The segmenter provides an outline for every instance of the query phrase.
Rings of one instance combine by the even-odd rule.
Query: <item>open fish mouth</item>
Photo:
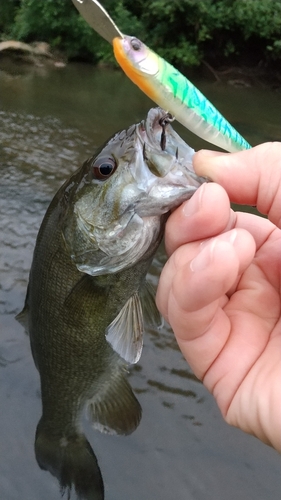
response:
[[[192,157],[195,151],[178,135],[171,125],[174,120],[173,116],[160,108],[152,108],[148,113],[146,120],[143,120],[136,129],[136,133],[143,147],[143,158],[154,175],[159,177],[163,177],[176,166],[180,166],[187,169],[191,182],[194,178],[194,183],[198,188],[198,183],[206,182],[206,178],[199,177],[195,174],[192,163]]]
[[[171,153],[173,152],[169,150],[169,141],[167,144],[167,134],[173,137],[173,128],[168,126],[174,121],[174,117],[169,113],[160,108],[153,108],[149,110],[149,111],[145,120],[142,121],[137,129],[138,135],[141,141],[145,141],[151,147],[155,148],[160,151],[166,150]],[[179,136],[176,134],[178,139]]]
[[[142,159],[147,168],[141,168],[141,175],[138,175],[138,167],[133,173],[138,184],[146,191],[147,195],[146,205],[140,203],[136,208],[136,212],[140,215],[148,215],[149,206],[154,205],[154,215],[162,214],[173,208],[191,196],[201,184],[208,180],[204,177],[197,176],[193,169],[192,158],[195,152],[177,133],[172,126],[173,117],[161,108],[153,108],[148,113],[146,120],[142,121],[136,129],[136,134],[139,140],[139,147],[142,147]]]

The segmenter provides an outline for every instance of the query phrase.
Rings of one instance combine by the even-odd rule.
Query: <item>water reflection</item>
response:
[[[148,379],[147,383],[149,386],[157,388],[158,391],[162,391],[168,393],[180,395],[185,397],[189,397],[196,398],[196,394],[194,391],[181,389],[182,388],[171,387],[161,382],[156,381]]]
[[[0,353],[0,434],[1,448],[0,471],[0,497],[6,500],[47,500],[60,498],[56,480],[37,467],[33,451],[34,431],[41,412],[39,378],[31,357],[28,338],[13,317],[22,308],[35,240],[40,223],[51,198],[61,184],[111,133],[144,117],[151,103],[119,73],[101,72],[82,65],[73,65],[64,70],[30,74],[10,79],[0,79],[0,172],[0,266],[1,284],[0,292],[1,330]],[[142,422],[135,433],[125,438],[102,435],[93,431],[86,421],[87,436],[98,458],[104,475],[106,500],[155,498],[185,500],[214,500],[220,498],[248,500],[249,498],[278,500],[280,496],[280,459],[276,453],[253,438],[227,426],[223,421],[210,395],[192,374],[180,353],[171,330],[166,325],[162,331],[147,331],[142,359],[131,371],[129,380],[141,403],[143,410]],[[238,90],[198,81],[198,86],[252,144],[280,137],[280,101],[277,95],[254,89]],[[166,257],[162,249],[157,256],[148,278],[155,285]],[[183,137],[197,149],[204,144],[183,130]]]

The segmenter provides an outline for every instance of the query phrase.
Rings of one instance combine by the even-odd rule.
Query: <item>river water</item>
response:
[[[0,500],[59,500],[60,494],[56,480],[48,473],[38,469],[33,450],[34,432],[41,413],[39,378],[31,356],[28,337],[14,318],[23,305],[35,239],[44,213],[53,195],[64,180],[114,132],[144,118],[152,103],[118,71],[94,69],[88,65],[72,64],[62,68],[35,68],[12,72],[0,72],[0,229],[1,317],[0,360]],[[280,458],[277,453],[254,438],[225,424],[212,398],[193,375],[178,349],[170,328],[166,325],[161,332],[150,330],[146,333],[143,353],[140,361],[131,371],[129,378],[143,409],[143,418],[137,430],[130,437],[117,437],[99,434],[86,423],[87,435],[98,458],[105,484],[105,500],[221,500],[280,499]],[[196,81],[198,86],[252,145],[269,140],[280,140],[281,95],[268,90],[252,88],[237,89],[227,85]],[[155,285],[166,256],[162,248],[157,255],[149,278]],[[182,137],[196,149],[208,146],[179,126]]]

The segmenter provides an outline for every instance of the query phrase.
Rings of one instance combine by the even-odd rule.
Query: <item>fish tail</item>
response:
[[[38,464],[41,469],[47,470],[59,480],[62,495],[66,492],[68,500],[73,486],[76,492],[78,500],[104,500],[104,487],[101,472],[95,455],[89,443],[84,435],[77,432],[73,428],[73,432],[63,435],[54,434],[46,428],[42,428],[42,421],[40,421],[37,428],[35,442],[35,453]]]

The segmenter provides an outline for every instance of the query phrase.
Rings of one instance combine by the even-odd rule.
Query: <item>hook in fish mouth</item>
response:
[[[165,126],[169,123],[173,122],[175,119],[175,117],[171,115],[171,113],[167,112],[169,113],[166,113],[163,117],[159,119],[159,123],[161,127]]]
[[[170,113],[166,113],[163,117],[159,119],[159,123],[162,128],[162,131],[161,135],[160,144],[162,150],[165,150],[166,144],[166,136],[165,129],[168,124],[174,121],[175,117],[173,117]]]

